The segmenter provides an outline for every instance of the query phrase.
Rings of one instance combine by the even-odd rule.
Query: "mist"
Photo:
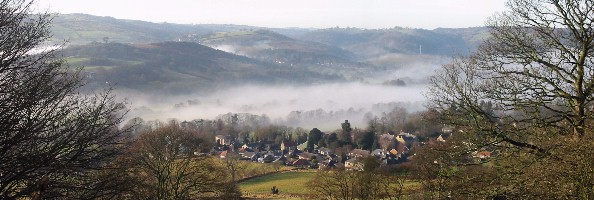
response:
[[[155,96],[144,94],[122,93],[117,95],[125,97],[132,108],[127,118],[140,117],[146,120],[163,120],[176,119],[180,121],[199,119],[214,119],[223,114],[232,113],[248,113],[256,115],[265,115],[275,124],[309,128],[315,127],[328,130],[339,129],[341,121],[348,120],[355,126],[364,128],[366,124],[364,117],[368,113],[377,114],[390,111],[396,107],[404,107],[410,112],[422,110],[425,99],[423,93],[427,90],[424,85],[401,87],[359,83],[334,83],[308,86],[272,86],[250,85],[230,88],[206,95]]]

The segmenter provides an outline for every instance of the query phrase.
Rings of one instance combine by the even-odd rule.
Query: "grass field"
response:
[[[310,195],[311,193],[307,187],[307,182],[313,178],[315,174],[315,169],[310,171],[306,171],[296,172],[294,171],[274,174],[250,179],[240,183],[240,188],[245,198],[272,199],[299,199],[304,196]],[[280,193],[279,195],[271,195],[271,189],[274,185],[279,189]]]
[[[292,171],[263,176],[244,181],[239,184],[244,198],[249,199],[307,199],[313,195],[307,186],[307,183],[315,176],[316,170],[308,170],[306,171]],[[403,184],[404,188],[402,199],[418,199],[419,195],[417,194],[422,187],[419,182],[412,180],[405,180]],[[271,189],[275,185],[279,190],[281,194],[273,195],[271,193]]]

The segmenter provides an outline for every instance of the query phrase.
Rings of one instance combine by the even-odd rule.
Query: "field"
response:
[[[295,171],[279,173],[250,179],[240,183],[240,188],[245,198],[270,199],[300,199],[307,196],[311,193],[307,187],[307,182],[314,177],[316,170],[306,171]],[[280,191],[278,195],[271,195],[271,189],[275,185]]]
[[[250,199],[311,199],[313,194],[306,185],[315,176],[316,170],[307,170],[305,171],[290,171],[263,176],[246,180],[239,184],[243,198]],[[421,189],[421,185],[419,182],[412,180],[405,180],[403,184],[404,187],[402,199],[417,199],[421,197],[419,193]],[[271,194],[271,189],[274,185],[279,189],[280,193],[276,195]]]

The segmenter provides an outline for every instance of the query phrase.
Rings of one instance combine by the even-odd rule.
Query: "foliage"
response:
[[[468,57],[457,58],[431,78],[430,99],[432,108],[439,112],[442,121],[454,127],[453,138],[448,140],[448,147],[434,153],[451,158],[452,163],[437,162],[447,174],[431,180],[449,179],[451,184],[440,184],[446,192],[454,198],[485,198],[491,195],[519,199],[540,199],[544,198],[565,199],[592,198],[594,187],[588,180],[574,177],[592,177],[592,171],[587,151],[592,148],[590,143],[593,114],[591,107],[594,99],[593,59],[594,51],[593,41],[594,37],[594,1],[589,0],[579,1],[546,1],[512,0],[507,3],[509,10],[494,17],[490,24],[492,39],[485,42],[476,53]],[[483,150],[493,151],[494,155],[486,164],[472,159],[476,152]],[[473,190],[473,186],[490,185],[489,190]],[[426,160],[424,166],[429,166],[430,160]]]
[[[403,189],[403,180],[393,176],[380,173],[376,171],[362,172],[339,170],[324,170],[316,173],[316,176],[308,183],[308,187],[319,197],[326,199],[340,199],[344,200],[357,199],[398,199],[401,197]]]
[[[204,145],[203,139],[197,136],[190,130],[181,128],[176,124],[172,124],[153,130],[140,133],[138,140],[134,142],[127,157],[131,167],[127,170],[130,178],[138,180],[131,193],[131,197],[139,199],[181,199],[200,198],[216,196],[223,198],[228,198],[239,195],[239,193],[234,183],[228,181],[228,174],[220,166],[216,165],[206,157],[195,156],[195,153],[201,149],[200,145]]]
[[[358,139],[357,144],[359,147],[360,148],[365,150],[369,150],[373,151],[372,147],[374,143],[377,139],[376,134],[373,132],[369,132],[363,132],[363,136]]]
[[[34,51],[50,38],[49,26],[53,17],[46,13],[32,14],[35,2],[28,0],[1,0],[0,5],[0,199],[27,198],[97,198],[112,195],[114,191],[108,179],[97,179],[109,171],[106,167],[114,156],[119,153],[123,133],[118,129],[124,110],[123,105],[116,102],[109,92],[87,96],[77,93],[83,84],[78,70],[69,70],[67,64],[56,56],[52,50]]]
[[[321,140],[323,136],[323,134],[319,129],[315,128],[314,128],[309,132],[307,140],[307,151],[309,152],[313,152],[314,148],[314,145],[317,145],[320,139]]]
[[[236,181],[237,173],[241,170],[243,169],[244,165],[243,166],[241,162],[240,164],[240,155],[229,151],[226,155],[224,159],[223,157],[224,164],[226,168],[229,172],[231,175],[231,181],[234,182]]]

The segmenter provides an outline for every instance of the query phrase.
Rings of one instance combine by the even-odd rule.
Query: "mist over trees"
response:
[[[431,162],[443,172],[435,180],[443,181],[438,189],[453,197],[466,198],[482,198],[494,196],[516,199],[550,198],[587,199],[593,198],[594,194],[591,154],[585,153],[591,150],[592,106],[594,83],[594,49],[594,2],[589,0],[579,1],[544,1],[512,0],[507,3],[509,10],[494,17],[490,24],[492,38],[481,45],[477,52],[467,57],[459,57],[446,66],[431,79],[432,83],[430,96],[431,107],[439,112],[444,123],[455,127],[449,143],[442,150],[431,152],[444,159],[434,158],[425,162]],[[485,161],[488,165],[478,165],[468,157],[472,154],[486,149],[498,154]],[[472,188],[482,184],[488,185],[489,191]]]

